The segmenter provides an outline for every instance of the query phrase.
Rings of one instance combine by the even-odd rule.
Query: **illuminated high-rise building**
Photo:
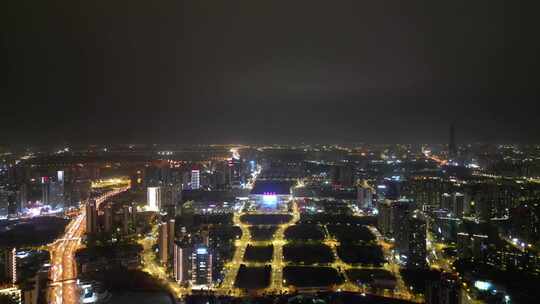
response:
[[[198,170],[192,170],[191,173],[191,189],[195,190],[200,189],[200,171]]]
[[[212,255],[209,249],[206,245],[200,245],[196,246],[192,255],[192,284],[196,286],[209,287],[212,283]]]
[[[452,198],[451,194],[447,193],[443,193],[442,195],[441,204],[441,208],[445,210],[451,210],[452,204]]]
[[[172,256],[173,254],[175,238],[175,221],[174,219],[170,219],[167,223],[167,230],[168,230],[167,234],[168,246],[169,256]]]
[[[161,191],[160,187],[148,187],[147,190],[147,195],[148,209],[154,211],[159,211],[161,207]]]
[[[163,222],[159,224],[159,230],[158,241],[159,253],[160,263],[164,264],[168,263],[169,259],[173,253],[174,248],[175,232],[175,220],[171,220],[167,222]]]
[[[230,162],[220,162],[217,166],[217,173],[218,177],[217,182],[218,187],[224,188],[226,189],[230,188],[232,179],[232,171],[231,166],[233,165],[228,163]]]
[[[391,239],[393,231],[392,222],[392,201],[388,200],[385,200],[379,204],[379,213],[377,219],[379,229],[382,235]]]
[[[18,208],[21,212],[25,207],[26,209],[28,202],[28,186],[26,183],[22,183],[19,187],[18,194]]]
[[[426,266],[426,254],[427,250],[426,245],[426,221],[422,213],[416,211],[408,218],[406,223],[407,235],[406,253],[407,257],[407,262],[406,260],[407,267],[414,268],[422,268]]]
[[[399,248],[399,242],[406,240],[406,232],[404,224],[408,216],[415,208],[415,204],[412,200],[404,199],[398,200],[386,200],[379,205],[378,223],[382,234],[389,238],[394,238]]]
[[[175,243],[173,251],[174,251],[173,260],[173,271],[175,279],[180,284],[188,282],[191,278],[190,274],[192,265],[191,264],[192,252],[193,246],[190,244],[179,243]]]
[[[41,202],[46,205],[50,204],[50,187],[49,178],[46,176],[45,176],[41,178],[42,192],[42,197]]]
[[[57,171],[56,177],[49,179],[49,192],[50,190],[49,197],[50,203],[54,206],[60,206],[64,207],[66,202],[65,184],[64,179],[64,171]]]
[[[467,195],[462,193],[456,192],[457,193],[453,193],[453,200],[452,211],[455,217],[460,218],[462,218],[465,210],[468,204],[469,204],[469,200]]]
[[[17,212],[17,193],[16,188],[12,185],[0,185],[0,217],[2,217],[14,214]]]
[[[124,234],[128,234],[129,232],[129,225],[130,223],[133,219],[133,215],[130,213],[132,212],[136,212],[135,209],[135,207],[131,207],[127,205],[124,205],[122,209],[122,233]],[[130,211],[131,208],[131,212]]]
[[[158,241],[159,259],[162,264],[166,264],[168,260],[168,244],[169,244],[167,236],[168,232],[168,228],[166,223],[160,223],[158,227]]]
[[[455,218],[462,218],[465,210],[469,202],[469,197],[465,194],[457,192],[450,193],[452,194],[446,193],[442,194],[441,204],[441,208],[445,210],[450,211]]]
[[[5,270],[5,277],[9,279],[10,283],[15,284],[17,281],[17,267],[16,252],[16,248],[6,249],[4,264]]]
[[[372,187],[370,187],[364,183],[365,184],[359,184],[357,187],[357,203],[359,208],[363,209],[367,209],[373,207],[372,201],[373,197],[373,192],[371,188]]]
[[[343,166],[335,166],[333,169],[333,173],[332,180],[334,184],[339,186],[342,187],[349,188],[354,186],[354,168],[350,165],[347,165]]]
[[[87,234],[94,234],[98,232],[97,221],[97,214],[96,203],[93,199],[87,203],[85,207],[86,217],[86,230]]]
[[[161,198],[162,203],[161,206],[161,211],[165,211],[167,213],[169,218],[173,218],[176,214],[176,210],[177,204],[181,201],[182,197],[182,184],[171,184],[161,187],[161,193],[162,191]]]
[[[104,214],[104,231],[108,233],[112,231],[113,227],[113,211],[112,206],[108,205],[105,207]]]

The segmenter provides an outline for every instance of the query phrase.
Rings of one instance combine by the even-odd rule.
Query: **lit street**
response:
[[[64,235],[53,243],[49,245],[49,249],[51,256],[51,265],[50,276],[51,282],[49,290],[49,297],[50,303],[61,304],[59,303],[74,304],[79,303],[80,294],[76,282],[77,277],[76,268],[76,263],[74,257],[75,252],[81,247],[81,239],[84,235],[85,231],[85,226],[86,212],[83,204],[80,209],[79,214],[68,224]],[[95,199],[96,201],[96,209],[103,202],[112,197],[129,189],[129,186],[115,189],[108,192]]]

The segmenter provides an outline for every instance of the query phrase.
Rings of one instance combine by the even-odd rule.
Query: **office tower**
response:
[[[191,244],[181,243],[174,243],[173,269],[174,275],[176,281],[181,284],[185,283],[191,279],[190,275],[192,250],[193,246]]]
[[[462,193],[456,192],[450,193],[452,194],[446,193],[442,193],[441,208],[450,212],[451,212],[453,217],[458,218],[462,218],[468,203],[468,196]]]
[[[359,208],[364,209],[372,208],[373,206],[372,202],[373,194],[371,187],[364,182],[364,183],[359,184],[357,187],[357,203]]]
[[[450,211],[452,206],[452,195],[448,193],[444,193],[442,194],[441,205],[441,209],[444,209]]]
[[[19,187],[18,196],[18,207],[19,211],[21,211],[27,207],[28,199],[28,186],[26,183],[22,183]]]
[[[384,236],[390,238],[394,238],[396,242],[405,238],[400,238],[401,234],[405,233],[403,228],[403,224],[408,216],[415,208],[415,204],[412,200],[406,199],[402,199],[398,200],[386,200],[379,204],[378,225],[381,232]]]
[[[395,239],[396,245],[398,248],[407,249],[409,245],[408,241],[409,239],[409,231],[407,221],[415,209],[415,205],[412,200],[404,199],[392,202],[391,214],[391,218],[392,234]]]
[[[17,212],[17,193],[16,188],[12,185],[0,185],[0,216],[6,216],[14,214]]]
[[[422,213],[415,211],[408,219],[408,223],[406,224],[407,232],[407,240],[408,242],[406,250],[407,254],[407,267],[414,268],[422,268],[426,266],[426,254],[427,250],[426,245],[426,220]]]
[[[192,255],[192,284],[199,286],[210,286],[212,282],[212,255],[207,246],[201,244],[196,246]]]
[[[8,216],[9,203],[8,198],[7,191],[1,185],[0,187],[0,218],[7,218]]]
[[[332,180],[333,184],[338,185],[338,186],[348,188],[353,187],[354,183],[354,168],[350,165],[344,165],[342,166],[334,166],[332,174],[333,172]]]
[[[540,234],[540,204],[533,202],[525,202],[510,210],[510,234],[515,237],[526,242],[531,243],[535,242]]]
[[[130,206],[130,220],[134,227],[136,227],[137,221],[137,208],[134,204],[133,206]]]
[[[77,207],[79,203],[87,200],[90,196],[91,188],[91,184],[90,180],[86,179],[77,179],[70,183],[66,185],[66,191],[65,189],[66,197],[65,201],[67,205]]]
[[[111,206],[109,205],[108,204],[105,208],[104,213],[104,228],[105,232],[109,233],[112,232],[113,226],[113,210]]]
[[[449,242],[456,243],[457,239],[458,228],[461,222],[460,219],[449,216],[447,211],[443,210],[437,210],[432,212],[432,219],[429,226],[430,231],[437,241],[444,242]]]
[[[96,204],[95,200],[90,200],[85,207],[86,213],[86,230],[87,234],[94,234],[98,232],[97,221],[97,213]]]
[[[144,169],[144,185],[147,187],[156,187],[160,185],[160,171],[158,167],[154,166],[149,166]]]
[[[392,201],[388,200],[383,201],[379,206],[378,223],[378,227],[380,231],[383,236],[391,238],[393,233],[392,226]]]
[[[159,179],[161,184],[170,184],[173,182],[172,179],[172,171],[170,165],[167,164],[159,168]]]
[[[182,188],[181,184],[171,184],[166,186],[161,187],[162,195],[161,199],[162,201],[161,205],[161,209],[167,213],[169,217],[174,217],[176,213],[176,208],[177,204],[181,201],[182,193]]]
[[[49,178],[45,176],[41,178],[42,192],[42,200],[41,200],[44,205],[49,205],[50,203],[50,188]]]
[[[65,204],[65,190],[64,175],[64,171],[57,171],[57,175],[56,176],[53,180],[49,180],[50,197],[49,198],[51,202],[55,206],[64,206]]]
[[[131,220],[132,222],[133,217],[131,213],[130,215],[130,209],[136,209],[133,207],[129,207],[131,206],[124,205],[122,209],[122,233],[124,234],[128,234],[129,232],[129,224]]]
[[[169,252],[168,255],[171,256],[173,255],[174,244],[175,240],[175,221],[174,219],[170,219],[167,223],[167,231],[168,229],[167,235],[168,243],[168,247],[167,247]]]
[[[448,154],[450,159],[453,159],[458,156],[456,155],[458,154],[457,147],[455,139],[455,129],[454,124],[451,124],[450,126],[449,139]]]
[[[10,283],[15,284],[17,281],[17,267],[16,252],[16,248],[12,248],[10,249],[6,249],[5,256],[4,264],[5,270],[5,277],[9,279]]]
[[[148,187],[147,189],[147,193],[148,209],[152,211],[159,211],[161,207],[161,191],[160,187]]]
[[[195,190],[200,189],[200,171],[198,170],[192,170],[191,173],[191,189]]]
[[[155,187],[164,185],[172,183],[172,171],[169,164],[165,162],[161,163],[156,166],[150,166],[145,168],[144,173],[144,183],[146,187]]]
[[[234,154],[233,157],[228,161],[231,175],[231,184],[236,185],[240,185],[242,180],[242,163],[240,159],[236,157],[238,157],[238,155],[237,154],[235,158]]]
[[[202,244],[208,247],[210,243],[210,231],[209,226],[205,226],[207,227],[202,228],[200,233]]]
[[[133,191],[139,191],[144,189],[144,171],[142,170],[138,170],[134,172],[133,172],[130,177],[130,181],[131,187]]]
[[[457,192],[456,192],[454,193],[453,194],[453,205],[451,210],[456,218],[462,218],[467,204],[468,204],[468,198],[465,194]]]
[[[158,231],[158,240],[159,256],[160,262],[165,265],[168,261],[169,255],[169,247],[168,249],[169,243],[168,232],[169,232],[168,228],[168,224],[164,222],[163,222],[159,224]]]
[[[226,189],[230,188],[232,179],[232,172],[230,164],[227,162],[220,162],[217,167],[218,178],[217,181],[218,187]]]

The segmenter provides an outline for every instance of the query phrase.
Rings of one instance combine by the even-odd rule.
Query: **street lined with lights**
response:
[[[51,281],[49,291],[49,303],[54,303],[58,304],[62,303],[71,304],[79,303],[80,294],[76,282],[77,273],[76,272],[76,263],[74,257],[75,253],[81,246],[81,239],[85,232],[86,211],[83,204],[79,210],[79,214],[69,223],[63,236],[48,246],[51,257],[51,267],[49,276]],[[97,209],[102,202],[129,189],[129,185],[111,190],[101,195],[95,199]]]

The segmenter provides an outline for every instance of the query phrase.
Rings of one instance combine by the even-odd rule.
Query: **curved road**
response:
[[[49,299],[49,303],[54,303],[58,304],[62,303],[71,304],[79,303],[80,294],[77,287],[76,281],[77,277],[76,270],[76,263],[74,257],[75,252],[81,247],[81,238],[86,230],[85,224],[86,216],[86,212],[83,204],[80,209],[80,213],[69,223],[62,238],[58,239],[53,243],[49,245],[51,256],[51,267],[49,275],[51,282],[48,295]],[[112,190],[96,198],[96,208],[99,208],[99,205],[108,199],[129,189],[129,186]]]

